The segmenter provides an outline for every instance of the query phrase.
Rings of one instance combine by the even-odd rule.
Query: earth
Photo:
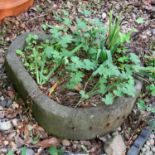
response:
[[[48,0],[36,0],[32,7],[26,12],[21,14],[16,17],[6,17],[0,24],[0,155],[10,154],[8,155],[16,154],[20,154],[26,150],[26,155],[48,155],[51,150],[57,149],[58,151],[63,150],[68,154],[76,153],[74,154],[80,153],[94,155],[106,154],[104,147],[105,141],[100,137],[92,140],[82,141],[73,141],[65,139],[61,139],[53,136],[48,136],[47,134],[41,126],[39,126],[31,114],[31,109],[25,105],[23,100],[20,97],[14,88],[10,79],[9,80],[6,74],[4,65],[5,55],[11,42],[19,35],[25,32],[38,31],[43,32],[42,25],[45,24],[54,24],[53,17],[54,13],[60,13],[60,10],[66,10],[70,12],[71,16],[76,17],[81,9],[88,9],[92,11],[94,16],[98,17],[105,22],[107,21],[109,11],[113,10],[115,17],[122,11],[122,17],[123,19],[121,28],[124,33],[134,28],[138,31],[133,33],[130,45],[130,49],[136,53],[141,59],[143,65],[146,65],[145,55],[151,56],[155,48],[155,0],[110,0],[112,1],[104,0],[103,2],[99,0],[94,1],[80,0],[65,1],[59,0],[54,1]],[[144,127],[150,125],[153,121],[155,112],[139,109],[136,104],[131,114],[122,125],[114,133],[117,132],[122,136],[126,147],[126,152],[128,151],[136,138]],[[144,83],[144,87],[140,95],[139,99],[143,99],[146,105],[155,108],[155,98],[151,96],[146,88],[149,83],[147,77],[141,77]],[[141,154],[145,155],[149,151],[154,154],[152,147],[155,151],[155,135],[153,132],[141,150]],[[110,133],[104,136],[106,138],[111,136],[114,134]]]

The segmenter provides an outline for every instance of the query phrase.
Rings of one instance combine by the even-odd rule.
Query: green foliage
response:
[[[136,23],[139,24],[143,24],[145,22],[144,19],[145,18],[140,17],[136,19]]]
[[[50,155],[63,155],[63,150],[61,149],[56,149],[58,148],[51,146],[53,147],[50,147],[48,151]]]
[[[8,155],[15,155],[11,149],[7,154]]]
[[[26,155],[27,154],[26,151],[26,147],[22,147],[21,150],[21,155]],[[15,155],[13,151],[11,150],[6,154],[9,155]]]
[[[47,31],[48,30],[51,36],[48,40],[44,41],[39,41],[37,35],[29,35],[26,39],[26,45],[23,51],[17,50],[16,52],[22,59],[24,65],[36,80],[39,85],[44,85],[52,78],[56,75],[59,81],[60,75],[65,78],[65,83],[62,84],[62,88],[72,90],[74,91],[80,84],[82,86],[79,91],[81,98],[80,100],[85,100],[90,98],[96,95],[102,95],[102,101],[107,105],[111,105],[116,97],[120,97],[126,95],[131,96],[135,96],[135,82],[133,76],[136,67],[139,72],[140,64],[140,60],[136,54],[126,52],[125,43],[130,41],[130,36],[131,32],[127,33],[122,33],[120,29],[121,24],[120,17],[113,20],[112,16],[112,12],[110,12],[109,23],[109,28],[105,27],[101,21],[97,18],[89,19],[91,18],[85,18],[90,15],[89,11],[86,10],[81,12],[81,14],[85,15],[80,18],[76,17],[76,19],[71,19],[66,11],[63,12],[64,17],[54,16],[58,23],[57,25],[50,25],[46,24],[42,25],[43,29]]]
[[[147,111],[155,114],[155,108],[151,106],[145,105],[145,102],[143,100],[139,100],[137,103],[137,105],[139,109]]]
[[[105,42],[107,48],[111,51],[111,54],[114,54],[115,52],[119,52],[119,48],[126,48],[124,47],[125,43],[130,42],[130,40],[131,34],[133,30],[129,32],[125,33],[122,33],[121,30],[121,13],[117,18],[113,19],[113,15],[112,10],[109,14],[109,23],[108,32],[108,36],[106,40],[106,44]]]
[[[152,85],[147,86],[147,88],[151,93],[152,96],[155,96],[155,85],[154,84],[150,84]]]
[[[26,155],[27,154],[26,151],[26,147],[22,147],[21,151],[21,155]]]
[[[108,93],[105,97],[106,98],[101,99],[103,100],[103,103],[104,101],[106,105],[111,105],[113,102],[114,97],[112,93]]]

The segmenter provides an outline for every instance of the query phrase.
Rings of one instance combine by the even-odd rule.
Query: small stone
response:
[[[1,148],[0,151],[0,153],[7,153],[9,151],[5,148]]]
[[[10,144],[13,151],[16,151],[17,149],[17,145],[12,141],[11,140]]]
[[[4,97],[2,95],[0,98],[0,101],[3,101],[4,99]]]
[[[65,139],[63,140],[62,141],[63,146],[70,146],[70,141]]]
[[[102,19],[105,19],[107,16],[105,12],[103,12],[102,15]]]
[[[35,154],[33,150],[28,148],[26,150],[26,155],[34,155]]]
[[[154,146],[154,142],[155,143],[153,139],[150,139],[149,141],[152,146]]]
[[[15,128],[18,124],[18,119],[14,118],[16,119],[12,119],[12,123]]]
[[[152,152],[154,152],[155,154],[155,146],[151,147]]]
[[[155,5],[155,0],[152,0],[151,3],[153,5]]]
[[[146,143],[144,146],[148,152],[150,149],[150,145],[149,147]]]
[[[75,150],[79,147],[75,144],[72,145],[73,150]]]
[[[115,136],[112,140],[113,141],[109,141],[105,142],[104,148],[106,153],[109,155],[121,155],[125,153],[126,147],[123,140],[121,135],[119,135]]]
[[[16,136],[16,132],[12,132],[8,135],[8,139],[10,139],[10,140]]]
[[[120,131],[121,131],[121,127],[118,127],[117,130]]]
[[[152,34],[155,35],[155,29],[152,29]]]
[[[4,110],[2,106],[0,106],[0,111],[3,110]]]
[[[151,141],[147,141],[146,143],[149,147],[151,145],[150,142]]]
[[[146,151],[146,155],[153,155],[153,152],[151,151]]]
[[[142,152],[146,152],[148,150],[145,148],[146,147],[142,148]]]
[[[12,103],[12,101],[8,99],[4,99],[4,100],[0,102],[0,105],[5,108],[11,107],[10,106]]]
[[[11,106],[12,102],[11,100],[8,100],[6,106],[7,108]]]
[[[14,101],[12,105],[13,110],[14,109],[18,109],[19,107],[19,105]]]
[[[5,147],[6,146],[10,143],[9,142],[5,140],[4,143]]]
[[[0,122],[0,130],[3,131],[9,130],[13,127],[12,126],[10,121],[3,121],[5,122]]]
[[[82,144],[86,146],[90,146],[91,145],[90,141],[81,141],[81,145]]]
[[[154,133],[153,135],[152,133],[150,136],[151,139],[154,139],[155,137]]]
[[[4,62],[4,58],[2,57],[0,57],[0,64],[3,64]]]
[[[107,140],[107,139],[104,135],[103,137],[99,137],[99,138],[102,142],[106,142]]]

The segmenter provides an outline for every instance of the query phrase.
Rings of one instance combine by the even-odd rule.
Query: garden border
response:
[[[16,55],[16,49],[23,49],[25,43],[25,39],[29,33],[24,33],[12,42],[11,46],[9,48],[6,58],[5,65],[7,73],[10,78],[21,96],[25,102],[29,96],[33,102],[32,107],[32,112],[38,122],[50,135],[54,135],[59,137],[64,138],[75,140],[91,139],[105,134],[109,132],[114,130],[123,123],[123,122],[131,112],[135,102],[141,90],[142,86],[142,82],[136,80],[136,97],[123,97],[115,99],[114,104],[109,106],[102,105],[97,107],[83,108],[76,108],[68,107],[61,105],[57,103],[41,92],[36,83],[29,74],[24,67],[22,63]],[[35,32],[31,34],[37,34],[41,40],[46,39],[50,36]]]

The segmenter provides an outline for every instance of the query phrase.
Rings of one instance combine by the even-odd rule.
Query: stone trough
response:
[[[36,83],[24,67],[22,63],[19,59],[16,54],[16,49],[23,49],[25,44],[25,39],[29,33],[25,33],[18,37],[14,40],[9,48],[6,58],[5,65],[7,73],[19,93],[24,100],[31,99],[33,104],[28,106],[32,106],[32,112],[35,118],[42,127],[47,131],[49,135],[53,135],[58,137],[76,140],[92,139],[98,136],[100,136],[114,130],[123,123],[123,122],[131,112],[135,102],[141,90],[142,84],[140,81],[136,81],[136,97],[123,97],[115,99],[114,104],[110,106],[101,105],[97,107],[83,108],[74,108],[61,105],[57,103],[44,94],[38,87]],[[48,37],[47,35],[36,33],[32,33],[38,35],[41,40],[47,39]]]

